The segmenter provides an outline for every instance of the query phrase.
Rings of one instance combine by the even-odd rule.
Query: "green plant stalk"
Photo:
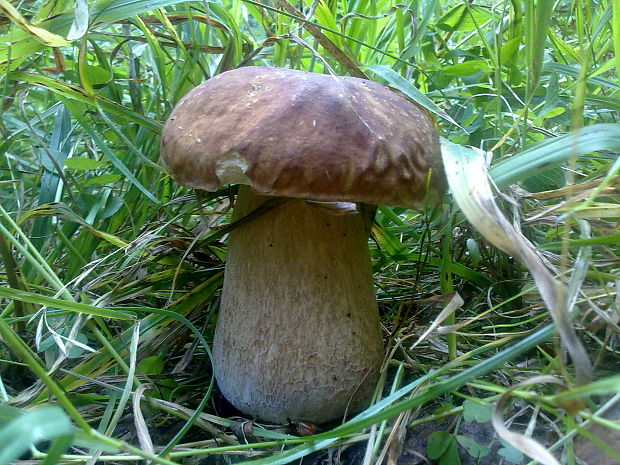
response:
[[[500,64],[496,54],[494,52],[493,48],[487,39],[484,33],[483,28],[484,26],[488,26],[489,23],[495,27],[494,23],[490,21],[482,25],[479,25],[474,15],[471,11],[471,6],[469,3],[465,3],[465,6],[473,23],[477,33],[486,50],[487,50],[489,59],[492,61],[493,67],[496,71],[500,69]]]
[[[464,409],[461,405],[460,407],[455,407],[441,413],[425,416],[417,420],[411,421],[408,425],[408,429],[413,429],[424,424],[437,422],[445,418],[453,416],[462,413]]]
[[[18,236],[25,242],[26,246],[22,245],[9,231],[0,221],[0,233],[11,240],[17,250],[19,250],[31,264],[48,282],[52,286],[68,300],[73,300],[73,296],[68,291],[60,280],[36,248],[35,248],[21,229],[4,209],[0,204],[0,217],[4,218],[12,229],[16,231]]]
[[[136,455],[138,454],[127,455],[113,455],[110,454],[98,456],[97,461],[105,463],[108,462],[117,462],[121,463],[126,462],[131,462],[136,463],[146,459],[151,460],[157,463],[161,463],[164,465],[180,465],[169,460],[161,461],[163,460],[158,461],[144,456],[149,454]],[[84,463],[95,456],[89,455],[65,454],[60,456],[56,463],[63,463],[60,461],[64,461],[74,463]],[[39,451],[33,454],[34,459],[46,459],[48,455],[45,453]]]
[[[575,98],[571,112],[571,129],[574,131],[582,128],[584,121],[583,114],[585,102],[586,90],[586,83],[588,63],[588,54],[586,50],[581,50],[582,62],[575,93]],[[565,276],[570,268],[570,249],[569,242],[571,238],[571,225],[576,219],[569,213],[562,216],[564,226],[561,233],[561,248],[559,268],[559,273]],[[571,186],[575,184],[575,173],[577,161],[577,153],[575,151],[568,160],[565,176],[567,186]],[[565,306],[567,299],[567,291],[564,286],[558,286],[559,301],[564,301]],[[563,372],[565,379],[570,379],[568,372],[561,356],[558,360],[560,364],[560,372]],[[577,383],[583,382],[577,372]],[[571,194],[566,194],[566,200],[570,200]],[[560,353],[560,346],[557,353]]]
[[[0,375],[0,400],[2,400],[4,402],[8,402],[9,398],[8,394],[4,385],[1,374]],[[5,360],[1,360],[0,358],[0,361],[4,361]]]
[[[498,121],[502,114],[502,107],[503,101],[501,98],[503,90],[501,53],[501,45],[503,34],[501,28],[498,28],[498,32],[494,36],[494,46],[495,50],[490,50],[491,56],[495,56],[494,80],[495,92],[497,96],[495,100],[495,110]],[[501,126],[497,125],[494,131],[498,141],[502,138],[501,130]],[[499,155],[502,157],[505,151],[503,143],[499,148]]]
[[[612,393],[620,393],[620,375],[615,375],[581,386],[574,387],[568,391],[564,391],[554,395],[542,397],[545,401],[554,404],[573,399],[586,397],[592,395],[602,395]]]
[[[285,439],[266,441],[258,443],[242,444],[204,449],[196,449],[170,452],[169,456],[172,458],[179,458],[217,454],[231,452],[261,448],[280,447],[286,445],[302,444],[313,441],[308,437],[294,437]],[[93,438],[103,443],[108,446],[123,452],[127,452],[134,455],[102,455],[98,457],[98,461],[136,461],[145,459],[150,460],[163,465],[178,465],[177,463],[165,458],[158,456],[154,456],[124,442],[104,435],[94,430]],[[65,454],[60,458],[64,460],[76,460],[85,461],[92,458],[92,455]],[[345,442],[351,439],[359,440],[363,440],[367,439],[368,435],[350,434],[352,435],[344,435],[339,438],[339,442]],[[34,453],[36,458],[44,458],[46,454],[39,452]]]
[[[525,103],[523,109],[523,113],[520,117],[523,123],[523,141],[527,140],[527,135],[529,127],[527,115],[528,117],[530,106],[539,82],[542,69],[545,47],[545,42],[548,31],[549,20],[555,6],[555,2],[546,0],[526,0],[525,5],[524,25],[525,33],[525,48],[527,68],[526,93]]]
[[[583,114],[585,105],[586,95],[588,68],[589,61],[588,59],[589,55],[585,49],[582,53],[581,67],[579,73],[575,90],[575,96],[571,112],[571,130],[575,131],[582,128],[584,125],[584,118]],[[571,161],[572,164],[576,158],[576,154]],[[573,171],[569,171],[570,174]]]
[[[98,101],[95,101],[95,105],[99,114],[106,123],[109,128],[113,130],[116,135],[126,144],[129,149],[139,157],[143,164],[150,167],[155,169],[159,174],[163,171],[162,167],[145,156],[129,139],[124,133],[116,124],[111,121]]]
[[[8,283],[13,288],[19,290],[23,290],[19,279],[18,272],[16,269],[16,265],[9,245],[4,236],[0,235],[0,256],[2,259]],[[15,317],[19,318],[26,314],[25,304],[16,300],[14,303]],[[25,329],[23,321],[18,321],[16,325],[19,333]]]
[[[93,429],[92,432],[92,436],[96,439],[112,447],[135,455],[141,459],[151,461],[163,465],[179,465],[179,464],[170,460],[145,452],[138,448],[122,441],[110,438]],[[113,460],[117,460],[116,456]]]
[[[616,432],[620,432],[620,425],[617,421],[602,417],[597,417],[598,413],[584,412],[584,417],[590,422],[603,426]],[[619,397],[617,395],[613,397]]]
[[[553,164],[558,164],[570,159],[574,155],[582,156],[595,151],[620,151],[620,125],[602,123],[596,125],[588,126],[576,131],[535,144],[519,154],[500,161],[489,170],[491,177],[500,190],[511,184],[522,181],[536,174],[542,169]]]
[[[152,317],[151,313],[156,314],[160,314],[180,321],[185,325],[189,327],[196,336],[206,346],[206,342],[201,333],[185,318],[179,312],[189,311],[189,306],[194,306],[198,301],[204,301],[205,295],[195,296],[188,298],[185,296],[176,302],[181,302],[179,306],[185,308],[178,311],[163,310],[139,307],[117,307],[127,311],[147,313],[150,315],[146,318]],[[97,367],[107,364],[110,358],[109,352],[96,354],[91,358],[86,361],[81,363],[74,368],[79,373],[97,371]],[[221,279],[223,272],[219,272],[197,287],[196,289],[210,288],[216,285]],[[115,343],[108,351],[120,351],[122,347],[123,341],[126,333],[122,332],[111,341]],[[68,375],[60,380],[60,384],[66,388],[74,383],[74,376]],[[160,324],[162,320],[152,320],[151,318],[147,331]],[[105,343],[102,339],[105,348],[110,341],[103,336]],[[38,397],[39,401],[45,398],[45,393],[43,393]],[[147,322],[150,320],[142,319],[141,323]],[[205,349],[209,354],[207,345]]]
[[[110,343],[106,337],[101,332],[93,320],[88,320],[86,323],[89,329],[100,343],[104,346],[106,350],[119,365],[123,371],[127,374],[131,372],[130,368]],[[141,384],[136,376],[134,374],[133,379],[133,384],[137,387]]]
[[[597,437],[584,427],[589,421],[585,422],[580,425],[575,424],[574,420],[571,416],[566,416],[562,419],[567,425],[567,432],[560,439],[547,448],[550,451],[556,450],[560,445],[567,443],[568,440],[579,434],[586,438],[608,454],[616,463],[620,458],[620,454]],[[529,465],[537,465],[539,462],[532,460],[526,464]],[[586,413],[585,417],[590,419],[592,418],[591,413]],[[565,445],[572,448],[572,441]],[[567,461],[562,463],[576,463]],[[615,425],[614,421],[608,423]]]
[[[528,68],[527,91],[527,100],[529,101],[534,93],[538,85],[542,69],[545,47],[545,41],[548,33],[549,21],[555,7],[555,2],[546,0],[526,0],[525,21],[525,28],[526,52]]]
[[[182,439],[199,417],[210,399],[214,384],[214,377],[211,377],[211,381],[206,393],[194,412],[179,431],[159,454],[159,456],[165,457],[170,454],[174,446],[176,446]]]
[[[98,95],[93,96],[89,96],[84,89],[42,75],[31,73],[12,72],[8,75],[7,79],[15,81],[24,81],[34,85],[39,85],[52,92],[60,95],[62,99],[69,99],[89,105],[93,105],[96,100],[111,112],[133,121],[157,134],[161,131],[161,124],[149,117],[140,115],[126,107]]]
[[[3,102],[0,106],[0,110],[4,111],[4,102],[6,102],[6,98],[9,93],[8,78],[10,71],[11,59],[12,45],[8,44],[7,48],[6,59],[7,66],[0,81],[3,81],[1,97],[0,101]],[[0,136],[4,130],[5,131],[4,121],[0,119]],[[12,31],[13,26],[10,21],[6,31],[9,35]],[[11,170],[11,176],[13,179],[13,173]]]
[[[540,314],[524,320],[521,320],[515,323],[496,324],[494,325],[484,326],[480,329],[485,330],[497,328],[511,328],[520,327],[537,322],[538,321],[546,318],[549,316],[546,314]]]
[[[387,419],[381,422],[377,436],[377,438],[372,452],[371,463],[375,463],[377,458],[382,441],[384,435],[388,426]],[[394,380],[390,391],[390,395],[394,394],[398,389],[404,375],[404,366],[402,362],[401,362],[398,367],[397,371],[394,377]]]
[[[149,457],[149,454],[143,453],[142,454],[122,455],[101,455],[97,457],[97,461],[105,463],[108,462],[130,462],[137,463],[146,459],[164,465],[180,465],[169,460],[156,460],[153,458]],[[83,463],[94,457],[93,455],[64,454],[59,457],[57,463],[62,463],[62,461],[73,463]],[[45,459],[49,456],[45,453],[39,451],[32,454],[35,459]]]
[[[48,374],[42,362],[39,358],[14,331],[6,322],[4,319],[0,319],[0,335],[7,346],[19,356],[46,386],[59,403],[76,423],[79,427],[87,433],[94,431],[73,405],[66,396],[64,391],[60,387]]]
[[[59,226],[56,230],[57,235],[72,254],[81,265],[85,265],[88,263],[86,259],[84,259],[80,252],[77,249],[73,243],[65,234]]]
[[[48,448],[46,455],[41,465],[56,465],[58,462],[62,454],[68,450],[71,444],[72,439],[71,435],[67,435],[55,438]]]
[[[490,383],[480,382],[468,382],[467,385],[472,388],[497,394],[498,395],[504,394],[508,389],[508,388]],[[511,396],[530,401],[538,400],[541,396],[533,392],[528,391],[521,389],[516,389],[511,392]]]
[[[362,465],[367,465],[375,462],[375,457],[382,437],[378,434],[376,425],[373,425],[368,435],[368,441],[365,448],[366,450]],[[375,404],[381,400],[387,377],[387,364],[381,367],[379,379],[375,387],[372,400],[371,405]]]
[[[107,398],[105,409],[100,419],[99,423],[96,430],[104,435],[107,428],[110,423],[112,416],[115,410],[116,401],[120,399],[119,391],[111,390]],[[93,453],[93,449],[89,452]]]
[[[612,6],[613,10],[612,25],[613,41],[615,56],[615,61],[617,76],[618,80],[620,80],[620,0],[613,0],[613,4]]]
[[[169,455],[174,458],[178,458],[208,455],[245,450],[263,447],[276,447],[291,444],[300,444],[312,442],[309,436],[305,438],[283,439],[284,440],[269,441],[257,443],[243,444],[204,449],[199,449],[188,451],[181,451],[173,452]],[[366,440],[369,435],[367,434],[352,434],[350,435],[343,435],[333,444],[336,446],[350,442],[358,442]]]
[[[194,457],[261,448],[280,447],[285,445],[298,444],[302,444],[313,440],[304,438],[287,439],[261,442],[257,443],[243,444],[203,449],[198,449],[170,452],[169,457],[176,458]],[[180,465],[168,459],[149,454],[135,447],[120,441],[104,436],[98,436],[97,439],[117,449],[131,453],[132,455],[103,455],[99,456],[98,461],[109,462],[135,462],[141,460],[149,460],[162,465]],[[93,457],[89,455],[66,454],[61,456],[61,460],[81,461],[85,461]],[[352,435],[349,437],[343,435],[342,439],[359,438],[360,435]],[[47,455],[39,452],[34,456],[41,459]],[[366,435],[361,435],[363,441]]]

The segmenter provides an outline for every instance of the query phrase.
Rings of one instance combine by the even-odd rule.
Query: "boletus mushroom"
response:
[[[165,124],[161,141],[161,156],[169,174],[182,185],[213,191],[226,184],[240,184],[232,221],[245,217],[269,199],[282,196],[290,199],[230,232],[221,306],[213,344],[214,373],[221,392],[238,410],[267,421],[305,420],[318,423],[341,417],[348,407],[350,413],[367,405],[375,387],[383,355],[383,350],[365,223],[354,206],[363,204],[417,207],[425,200],[437,200],[446,189],[437,134],[430,119],[413,103],[383,85],[357,78],[332,76],[270,67],[246,67],[219,74],[189,92],[176,106]]]

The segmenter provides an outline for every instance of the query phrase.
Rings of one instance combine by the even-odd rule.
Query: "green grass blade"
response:
[[[549,21],[555,7],[556,2],[544,0],[526,0],[525,27],[525,31],[526,53],[528,69],[528,95],[532,95],[538,85],[542,69],[545,50],[545,43],[549,27]]]
[[[55,93],[61,97],[75,100],[90,105],[94,105],[96,101],[103,109],[109,112],[128,120],[136,123],[156,133],[161,131],[162,124],[156,121],[151,118],[137,113],[124,106],[100,96],[91,96],[82,88],[38,74],[13,72],[8,74],[8,78],[12,80],[20,80],[32,84],[40,85]]]
[[[568,160],[572,157],[581,157],[596,151],[620,151],[620,124],[600,124],[586,127],[572,133],[555,138],[547,139],[510,158],[501,161],[490,169],[490,174],[495,183],[501,188],[534,175],[547,168]]]
[[[122,320],[130,320],[134,319],[134,315],[124,312],[77,302],[68,301],[31,292],[18,290],[0,286],[0,297],[4,297],[9,299],[22,301],[38,305],[43,305],[52,307],[67,311],[98,316],[107,318]]]
[[[48,146],[40,148],[42,163],[45,168],[42,175],[38,201],[39,205],[50,203],[55,200],[61,179],[64,161],[67,157],[69,152],[69,146],[67,139],[71,131],[71,125],[69,113],[64,106],[58,109],[50,141]],[[47,239],[50,231],[50,218],[37,218],[34,222],[31,235],[31,242],[35,248],[41,249],[44,243]]]
[[[138,189],[150,200],[154,203],[159,204],[160,202],[147,188],[140,183],[131,170],[127,168],[123,162],[109,149],[103,140],[90,125],[83,120],[81,124],[85,131],[90,136],[101,151],[112,163],[127,179],[128,181]]]
[[[613,0],[613,9],[612,26],[613,40],[615,56],[616,70],[618,79],[620,80],[620,0]]]
[[[429,111],[435,114],[449,122],[459,127],[458,123],[442,110],[429,98],[412,85],[411,83],[386,65],[372,65],[365,68],[375,73],[383,79],[390,85],[402,92],[415,102]]]

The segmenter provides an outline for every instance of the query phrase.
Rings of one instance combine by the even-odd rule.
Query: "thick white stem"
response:
[[[367,239],[360,215],[333,215],[311,206],[301,200],[291,200],[238,228],[230,235],[224,285],[213,350],[216,379],[224,396],[241,411],[268,421],[306,420],[319,423],[342,416],[348,406],[350,412],[363,407],[368,401],[374,389],[383,352]],[[267,199],[253,195],[248,187],[242,186],[235,208],[234,219],[240,219]]]

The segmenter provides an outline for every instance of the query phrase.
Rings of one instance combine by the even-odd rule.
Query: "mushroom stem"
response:
[[[215,375],[221,391],[230,402],[243,412],[268,421],[306,420],[318,423],[341,417],[348,407],[350,412],[364,407],[372,396],[383,354],[377,306],[373,288],[371,262],[362,219],[359,214],[337,215],[327,213],[298,199],[293,199],[241,226],[230,234],[224,284],[213,350]],[[233,216],[234,220],[243,217],[269,198],[254,195],[249,187],[241,185]]]

